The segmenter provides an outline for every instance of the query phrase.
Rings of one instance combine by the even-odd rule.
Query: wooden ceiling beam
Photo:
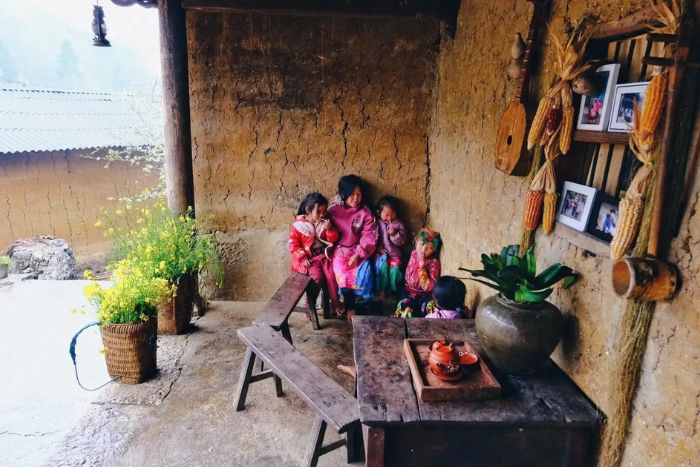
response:
[[[365,18],[380,17],[413,19],[430,18],[455,22],[459,10],[460,0],[181,0],[182,7],[191,10],[211,11],[246,14],[329,17],[361,17]]]

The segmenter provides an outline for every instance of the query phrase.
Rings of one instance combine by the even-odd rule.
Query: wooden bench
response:
[[[285,281],[265,306],[263,310],[253,322],[255,324],[266,324],[278,331],[291,343],[292,341],[288,323],[288,318],[292,312],[301,312],[305,313],[312,324],[313,330],[319,330],[320,326],[314,303],[310,308],[296,306],[309,287],[315,285],[310,277],[299,273],[292,273]],[[329,311],[326,309],[327,295],[324,290],[323,300],[324,306],[324,318],[328,318]]]
[[[320,456],[346,445],[348,463],[362,460],[364,453],[359,416],[359,407],[356,399],[303,355],[279,334],[269,327],[262,325],[254,325],[237,331],[240,339],[246,344],[247,348],[241,371],[235,404],[236,410],[240,411],[244,409],[249,384],[275,375],[280,378],[316,412],[316,416],[306,450],[304,464],[310,466],[316,466]],[[323,446],[325,431],[328,426],[346,437]],[[253,374],[256,357],[261,359],[269,369],[261,373]],[[282,395],[281,385],[276,385],[277,397]]]

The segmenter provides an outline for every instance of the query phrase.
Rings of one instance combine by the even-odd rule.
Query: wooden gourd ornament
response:
[[[511,47],[510,55],[511,57],[506,68],[506,74],[512,81],[520,78],[523,65],[523,59],[526,49],[526,45],[520,33],[516,33],[514,41]]]
[[[525,50],[519,73],[519,81],[514,100],[508,105],[501,118],[497,135],[495,168],[509,174],[518,175],[527,169],[527,156],[525,152],[525,138],[527,126],[527,115],[524,103],[527,97],[527,87],[531,66],[530,62],[533,45],[540,25],[544,20],[548,11],[550,0],[527,0],[532,2],[534,6],[534,11],[530,22]]]

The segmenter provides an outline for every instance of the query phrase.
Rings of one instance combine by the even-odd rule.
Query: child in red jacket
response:
[[[337,289],[332,269],[332,247],[339,237],[338,231],[326,217],[328,202],[324,196],[316,191],[307,195],[300,204],[295,221],[291,225],[289,234],[288,249],[291,254],[291,270],[310,276],[318,286],[307,294],[309,308],[315,305],[318,294],[322,288],[327,289],[331,303],[334,308],[338,306]]]

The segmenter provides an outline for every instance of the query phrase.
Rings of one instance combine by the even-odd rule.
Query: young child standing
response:
[[[423,312],[425,318],[442,319],[462,319],[470,316],[472,312],[464,305],[466,294],[466,287],[464,283],[458,279],[452,276],[442,276],[436,282],[433,291],[433,299],[426,304]]]
[[[404,281],[404,277],[402,271],[401,248],[406,242],[406,230],[404,224],[398,220],[398,199],[392,196],[384,196],[377,202],[378,230],[377,256],[375,260],[375,266],[377,274],[377,290],[380,299],[385,299],[387,294],[393,294],[397,295],[400,291]]]
[[[429,301],[435,285],[440,275],[440,263],[438,256],[441,243],[439,233],[423,227],[416,235],[415,248],[410,257],[405,274],[405,289],[403,298],[398,303],[395,315],[401,317],[418,317],[422,316],[423,305]]]
[[[291,254],[291,270],[310,276],[317,285],[316,290],[311,289],[307,295],[309,308],[314,307],[319,293],[322,287],[327,290],[333,307],[338,307],[338,299],[335,281],[332,270],[331,250],[332,246],[338,239],[339,235],[337,230],[326,217],[328,202],[324,196],[316,191],[307,195],[301,203],[298,210],[296,218],[290,228],[288,243],[288,250]]]

